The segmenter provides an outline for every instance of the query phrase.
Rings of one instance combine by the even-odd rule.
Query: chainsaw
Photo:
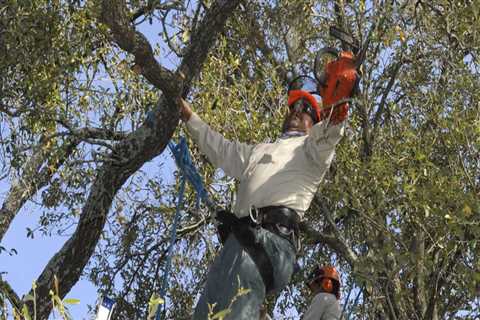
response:
[[[372,28],[364,44],[360,47],[357,40],[345,32],[332,25],[329,30],[330,36],[340,40],[344,49],[340,51],[331,47],[322,48],[316,55],[314,66],[314,75],[318,83],[318,91],[322,99],[322,118],[331,117],[338,122],[346,118],[348,110],[348,103],[357,92],[361,76],[361,66],[364,62]],[[339,107],[337,111],[334,107]]]

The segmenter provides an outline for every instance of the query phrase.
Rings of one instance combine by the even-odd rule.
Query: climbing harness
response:
[[[267,293],[274,291],[274,267],[264,246],[256,239],[256,230],[260,228],[267,230],[289,241],[297,253],[299,249],[298,232],[298,215],[294,210],[281,206],[271,206],[260,208],[252,208],[251,215],[240,218],[226,210],[221,210],[217,212],[217,219],[220,223],[218,227],[220,241],[224,243],[230,234],[233,234],[237,240],[249,255],[255,264],[262,278]]]

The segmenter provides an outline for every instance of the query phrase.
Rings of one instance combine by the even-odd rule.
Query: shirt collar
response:
[[[306,135],[306,133],[305,132],[295,131],[289,131],[282,133],[282,135],[278,138],[283,139],[287,139],[293,137],[298,137]]]

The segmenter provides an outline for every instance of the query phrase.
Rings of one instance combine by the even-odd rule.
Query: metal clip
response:
[[[259,214],[255,206],[251,206],[250,210],[249,211],[249,215],[254,224],[257,226],[261,225],[261,222],[259,218]],[[255,213],[255,218],[253,214],[253,213]]]
[[[288,237],[292,236],[293,233],[294,235],[294,230],[292,229],[290,229],[284,225],[279,223],[276,223],[275,226],[279,233],[280,233]]]

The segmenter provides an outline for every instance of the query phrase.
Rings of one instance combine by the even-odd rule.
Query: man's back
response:
[[[341,310],[339,302],[333,294],[323,292],[319,292],[313,299],[309,308],[305,314],[302,320],[336,320],[340,319],[341,314]]]

